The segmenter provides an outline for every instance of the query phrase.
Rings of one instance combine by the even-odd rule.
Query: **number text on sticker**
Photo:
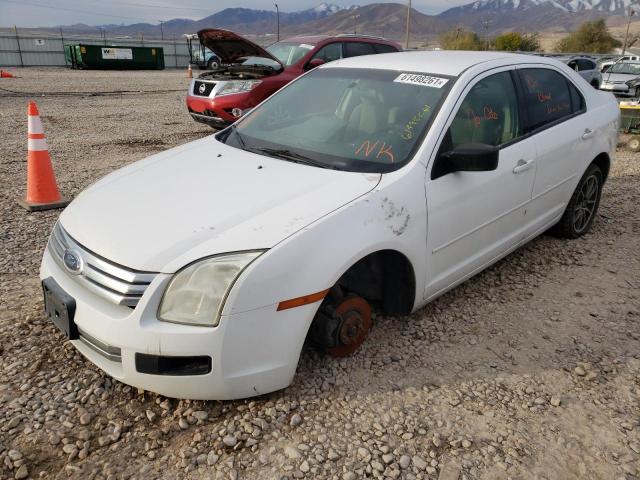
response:
[[[402,73],[393,81],[396,82],[403,83],[422,86],[426,86],[436,88],[442,88],[448,81],[448,79],[426,75],[406,73]]]

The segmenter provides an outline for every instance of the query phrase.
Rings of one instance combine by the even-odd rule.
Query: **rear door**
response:
[[[523,238],[525,208],[530,201],[535,174],[535,140],[523,136],[523,121],[521,104],[515,87],[513,69],[503,69],[480,75],[467,87],[458,102],[441,138],[436,157],[431,163],[426,186],[428,221],[427,245],[428,261],[425,297],[431,298],[462,281],[517,246]],[[500,146],[497,170],[482,172],[465,172],[445,173],[447,159],[443,154],[459,145],[477,143]]]
[[[527,116],[527,124],[524,132],[533,139],[536,147],[537,167],[531,204],[527,212],[530,233],[546,229],[552,221],[560,217],[582,173],[587,157],[593,148],[594,126],[589,124],[584,98],[577,87],[562,73],[548,66],[542,66],[537,68],[525,67],[518,69]]]

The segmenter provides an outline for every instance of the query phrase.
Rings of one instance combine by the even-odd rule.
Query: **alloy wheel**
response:
[[[594,214],[598,198],[599,184],[599,180],[595,173],[586,178],[581,187],[575,205],[573,213],[573,227],[577,233],[582,233],[588,226]]]

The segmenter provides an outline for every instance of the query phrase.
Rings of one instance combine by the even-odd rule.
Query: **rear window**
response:
[[[562,74],[550,69],[521,69],[520,73],[522,77],[525,96],[525,103],[528,111],[529,123],[527,131],[535,130],[549,124],[559,121],[584,109],[584,100],[581,95]]]

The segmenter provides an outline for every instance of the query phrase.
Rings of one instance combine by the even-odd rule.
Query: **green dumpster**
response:
[[[113,46],[78,44],[67,44],[64,46],[66,61],[72,68],[87,69],[118,69],[122,70],[135,69],[164,69],[164,57],[163,48],[153,47]]]

